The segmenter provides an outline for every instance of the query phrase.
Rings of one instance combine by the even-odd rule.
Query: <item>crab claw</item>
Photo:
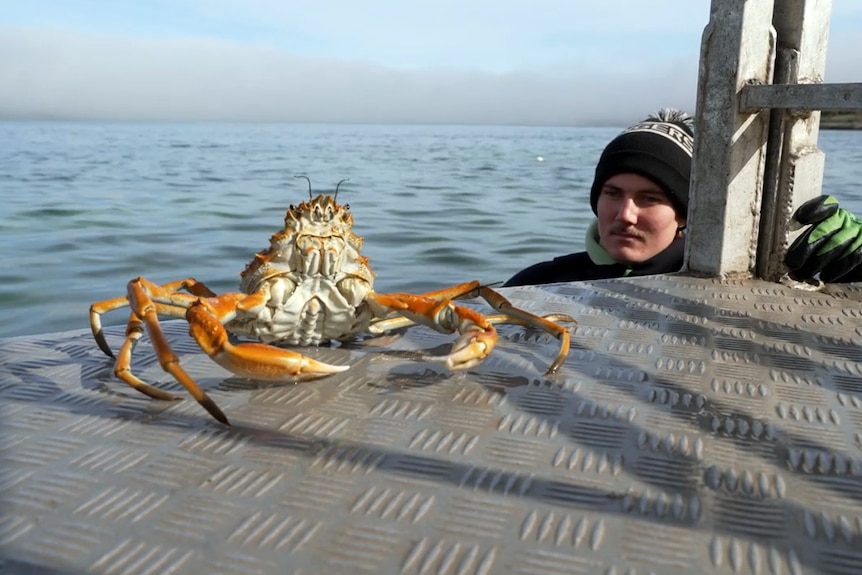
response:
[[[468,331],[457,339],[448,355],[440,356],[430,356],[427,360],[444,362],[450,370],[461,370],[470,368],[482,362],[491,352],[496,342],[496,332],[482,331]]]
[[[347,370],[349,366],[333,365],[318,361],[296,352],[258,343],[242,343],[234,345],[224,341],[221,348],[210,355],[215,362],[236,375],[257,380],[279,382],[298,382],[317,378]]]

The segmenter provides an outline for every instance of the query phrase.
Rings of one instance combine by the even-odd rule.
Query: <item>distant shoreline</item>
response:
[[[862,110],[838,110],[834,111],[825,111],[821,112],[820,129],[850,130],[862,130]]]
[[[510,128],[514,127],[535,128],[621,128],[633,121],[604,121],[569,124],[549,124],[517,123],[503,124],[479,122],[475,123],[457,122],[453,123],[416,121],[412,122],[396,121],[391,122],[351,121],[269,120],[249,120],[227,119],[222,120],[204,119],[147,118],[143,119],[117,118],[97,118],[66,116],[12,115],[0,113],[0,123],[30,122],[100,124],[277,124],[304,125],[334,125],[409,126],[432,126],[495,127]],[[828,110],[821,112],[820,128],[826,130],[862,130],[862,110]]]

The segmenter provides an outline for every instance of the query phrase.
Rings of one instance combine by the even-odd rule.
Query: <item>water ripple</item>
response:
[[[271,234],[282,228],[286,208],[308,198],[308,186],[296,175],[311,177],[313,193],[333,191],[338,180],[349,178],[339,189],[339,201],[350,202],[357,234],[365,238],[363,250],[377,275],[376,290],[422,292],[474,279],[489,283],[502,281],[529,264],[582,249],[584,233],[593,216],[587,201],[596,161],[604,144],[620,129],[490,127],[474,126],[409,126],[0,122],[0,180],[3,184],[0,219],[5,257],[0,275],[0,337],[85,328],[89,303],[124,294],[129,279],[141,275],[160,283],[194,276],[218,292],[237,290],[239,274],[253,255],[268,246]],[[862,149],[860,132],[821,132],[821,145],[828,157],[823,190],[834,194],[850,209],[862,214]],[[107,325],[124,323],[127,313],[106,316]]]
[[[44,208],[39,208],[31,210],[27,210],[19,213],[19,216],[27,218],[33,218],[35,222],[43,218],[62,218],[86,214],[86,211],[82,209],[75,209],[61,208],[48,207]]]

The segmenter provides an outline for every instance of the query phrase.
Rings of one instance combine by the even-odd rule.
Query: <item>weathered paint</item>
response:
[[[772,26],[773,0],[712,0],[710,20],[703,32],[696,112],[693,174],[688,219],[688,238],[686,251],[687,271],[712,276],[750,276],[754,268],[769,114],[768,110],[744,113],[739,106],[739,93],[743,86],[752,83],[771,84],[777,37]]]

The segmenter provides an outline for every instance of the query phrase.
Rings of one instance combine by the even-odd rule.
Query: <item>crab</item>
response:
[[[229,426],[228,418],[180,364],[160,326],[159,317],[186,318],[190,335],[210,358],[234,375],[261,381],[294,383],[348,370],[349,366],[326,364],[285,346],[309,346],[351,339],[364,333],[376,334],[420,323],[439,332],[460,334],[447,355],[427,358],[443,362],[450,370],[464,370],[479,364],[490,354],[499,338],[494,324],[508,323],[537,328],[560,340],[560,350],[544,375],[554,374],[567,358],[570,344],[570,329],[556,322],[575,323],[574,318],[561,314],[538,316],[515,307],[498,292],[477,280],[422,294],[375,293],[369,259],[361,254],[362,238],[353,232],[353,217],[348,204],[337,204],[339,181],[333,193],[313,196],[309,179],[309,199],[287,209],[283,229],[271,235],[269,248],[255,255],[241,273],[240,291],[218,295],[201,282],[188,278],[160,285],[138,276],[127,283],[126,295],[90,305],[90,327],[100,350],[115,360],[114,375],[135,389],[154,399],[173,400],[181,398],[148,384],[131,371],[131,358],[136,342],[147,333],[163,370],[173,376],[216,420]],[[131,310],[123,342],[116,356],[108,344],[102,328],[101,315],[128,306]],[[497,313],[486,316],[455,301],[482,297]]]

